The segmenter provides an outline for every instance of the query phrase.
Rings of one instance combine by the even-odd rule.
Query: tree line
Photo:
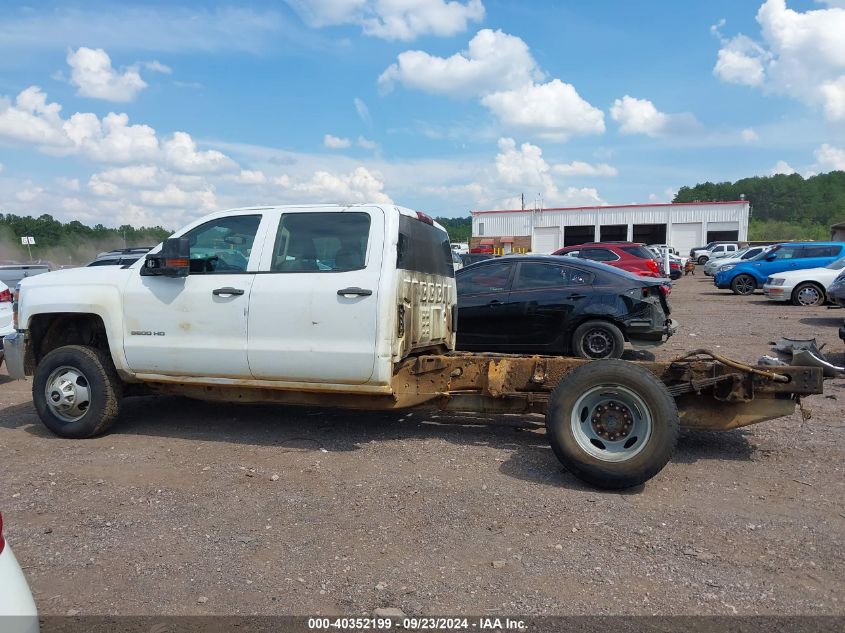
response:
[[[733,182],[706,182],[680,188],[673,202],[734,201],[743,196],[751,203],[752,213],[749,229],[749,240],[830,239],[830,225],[845,221],[845,171],[834,171],[805,178],[798,174],[750,177]]]
[[[136,228],[126,224],[116,228],[109,228],[99,223],[90,227],[76,220],[64,223],[47,214],[34,217],[0,213],[0,261],[27,261],[31,252],[33,260],[48,260],[57,265],[70,264],[81,264],[94,258],[98,252],[126,247],[141,246],[155,246],[173,232],[159,226]],[[33,237],[36,244],[29,249],[21,243],[21,237]]]

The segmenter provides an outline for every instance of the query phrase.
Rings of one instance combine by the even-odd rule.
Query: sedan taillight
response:
[[[12,295],[11,290],[7,288],[6,290],[0,291],[0,303],[7,302],[11,302],[12,300]]]
[[[646,260],[646,264],[650,271],[655,274],[659,275],[661,271],[656,261],[652,259]]]

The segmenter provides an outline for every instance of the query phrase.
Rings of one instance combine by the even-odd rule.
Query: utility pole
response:
[[[521,195],[521,208],[523,212],[525,210],[524,193],[524,191]]]

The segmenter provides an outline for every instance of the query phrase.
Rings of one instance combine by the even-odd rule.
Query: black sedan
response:
[[[566,257],[530,255],[505,257],[478,263],[456,272],[459,310],[457,344],[459,350],[560,355],[574,355],[592,359],[620,357],[626,340],[636,344],[658,345],[674,332],[667,296],[667,281],[641,277],[597,262]]]

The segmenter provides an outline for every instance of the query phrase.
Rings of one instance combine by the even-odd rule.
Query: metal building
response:
[[[706,202],[517,210],[488,210],[472,211],[472,248],[491,247],[506,253],[528,250],[537,253],[550,253],[561,247],[596,241],[631,241],[649,244],[669,244],[683,254],[692,248],[717,240],[747,240],[750,205],[748,201]]]

